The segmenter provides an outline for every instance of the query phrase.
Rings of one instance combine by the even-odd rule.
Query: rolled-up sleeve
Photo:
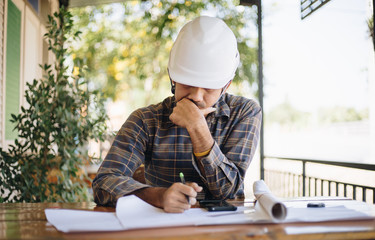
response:
[[[139,166],[144,162],[144,156],[147,145],[147,140],[148,134],[142,120],[143,118],[142,113],[135,111],[130,116],[121,128],[116,136],[112,145],[105,159],[100,167],[96,176],[93,182],[94,199],[97,204],[104,205],[114,206],[118,198],[131,193],[137,190],[149,186],[136,181],[131,177]]]
[[[205,184],[213,197],[220,199],[232,198],[243,185],[245,174],[255,153],[259,139],[262,115],[261,109],[257,103],[253,102],[242,109],[239,115],[235,116],[235,120],[231,119],[228,121],[233,121],[227,139],[219,146],[216,140],[209,154],[205,157],[200,159],[200,162],[203,167],[203,172],[200,171],[195,161],[192,162],[196,170],[200,175],[202,180]]]

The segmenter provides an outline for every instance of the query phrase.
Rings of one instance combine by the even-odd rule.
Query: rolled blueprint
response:
[[[281,221],[285,219],[287,215],[287,210],[286,206],[273,195],[263,180],[259,180],[259,181],[254,182],[253,188],[255,197],[257,201],[256,205],[257,204],[259,204],[262,210],[265,211],[272,221],[276,222]]]

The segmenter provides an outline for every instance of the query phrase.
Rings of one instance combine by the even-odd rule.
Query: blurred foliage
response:
[[[80,74],[80,69],[76,66],[72,68],[68,63],[69,58],[68,47],[71,41],[79,37],[79,32],[72,30],[73,22],[71,14],[62,8],[52,16],[48,16],[47,32],[45,36],[55,61],[52,65],[40,65],[43,71],[43,78],[27,84],[27,88],[25,92],[26,106],[21,107],[21,114],[12,114],[12,121],[16,126],[14,130],[18,132],[18,137],[15,141],[6,151],[0,148],[0,202],[74,202],[92,200],[88,190],[88,179],[82,167],[91,160],[85,147],[90,139],[103,140],[107,127],[105,122],[107,118],[100,92],[88,89],[88,83]]]
[[[297,109],[287,100],[285,100],[285,101],[272,109],[267,113],[265,115],[265,124],[269,126],[271,124],[275,123],[284,126],[296,126],[300,127],[305,126],[308,124],[310,117],[311,119],[311,114],[306,112],[303,112]]]
[[[244,81],[254,85],[256,79],[257,63],[256,41],[251,36],[256,34],[256,9],[242,6],[238,6],[239,1],[223,0],[216,1],[212,0],[191,1],[171,0],[153,0],[151,1],[128,1],[106,5],[72,9],[76,29],[82,31],[82,40],[74,46],[73,53],[77,67],[87,65],[88,71],[86,76],[93,84],[95,88],[103,92],[104,96],[116,100],[125,100],[129,103],[133,103],[132,108],[147,105],[165,98],[170,92],[170,85],[167,70],[167,66],[170,50],[180,28],[189,21],[200,15],[216,16],[224,20],[234,32],[237,38],[239,51],[241,55],[241,65],[234,80],[234,84]]]
[[[324,123],[348,122],[359,121],[364,120],[369,118],[369,114],[368,109],[362,110],[358,110],[352,107],[335,106],[337,107],[326,108],[320,109],[318,114],[319,122]]]
[[[322,108],[318,110],[316,114],[308,112],[301,111],[296,108],[294,108],[287,98],[284,102],[273,108],[265,114],[265,124],[269,126],[273,124],[277,124],[282,126],[297,127],[304,127],[313,125],[317,124],[321,125],[342,122],[349,122],[360,121],[365,120],[369,118],[369,114],[368,109],[358,110],[352,107],[337,106],[333,107]]]
[[[367,24],[368,24],[369,32],[369,36],[372,38],[374,50],[375,50],[375,34],[374,30],[375,32],[374,23],[374,15],[372,15],[372,17],[368,19]],[[374,5],[373,7],[375,7]]]

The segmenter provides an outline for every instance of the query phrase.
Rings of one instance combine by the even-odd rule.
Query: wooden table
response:
[[[8,203],[0,204],[0,239],[176,239],[180,240],[191,239],[271,239],[301,239],[305,240],[314,239],[375,239],[375,220],[330,222],[322,223],[273,224],[229,225],[213,226],[187,227],[180,227],[136,230],[113,232],[89,233],[71,233],[67,234],[59,232],[47,222],[44,212],[45,208],[57,208],[87,210],[102,211],[115,211],[115,208],[99,207],[94,203],[91,202],[87,203]],[[350,231],[325,233],[311,233],[288,235],[287,232],[291,227],[297,227],[301,229],[308,227],[328,227],[334,231],[338,226],[341,229],[350,229]],[[240,206],[243,202],[238,201],[233,203]]]

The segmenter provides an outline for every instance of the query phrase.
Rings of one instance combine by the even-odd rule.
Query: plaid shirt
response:
[[[206,119],[210,131],[215,142],[213,148],[207,156],[201,159],[204,169],[204,173],[199,170],[193,153],[191,140],[187,130],[172,123],[169,118],[175,104],[175,97],[168,97],[163,102],[134,111],[120,129],[114,141],[93,182],[94,199],[97,204],[104,205],[115,205],[118,198],[131,193],[139,189],[152,186],[167,187],[180,180],[179,173],[183,171],[186,181],[194,182],[203,187],[207,197],[224,199],[234,197],[239,190],[243,189],[243,182],[245,174],[255,152],[259,138],[262,114],[259,105],[254,101],[242,97],[224,94],[215,105],[216,111],[208,115]],[[132,178],[133,174],[142,163],[145,167],[145,175],[146,185],[138,182]]]

